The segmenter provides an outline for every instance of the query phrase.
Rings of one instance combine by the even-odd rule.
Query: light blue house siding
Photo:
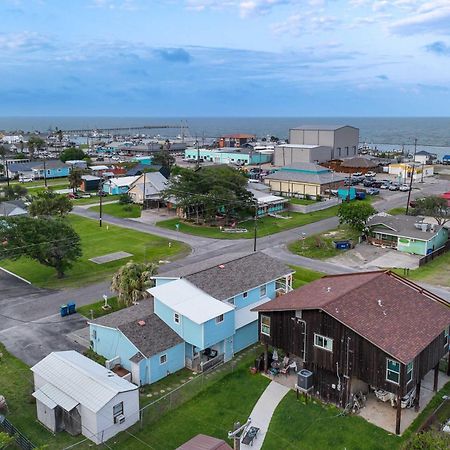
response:
[[[197,160],[198,155],[202,160],[223,164],[234,163],[238,163],[246,165],[254,165],[267,163],[272,161],[272,153],[249,152],[239,151],[229,151],[218,149],[201,149],[189,148],[185,150],[185,159],[192,160]]]
[[[38,169],[34,170],[35,176],[34,174],[35,178],[54,178],[65,177],[69,176],[70,172],[70,167],[66,166],[68,167],[63,167],[46,169],[44,175],[44,170],[42,169]]]
[[[259,286],[250,290],[245,293],[240,293],[234,297],[234,304],[238,310],[239,309],[245,307],[260,300],[264,297],[267,297],[271,299],[274,299],[276,295],[276,281],[272,281],[264,285]],[[261,287],[266,286],[265,293],[266,294],[262,295],[264,291]]]
[[[224,314],[223,321],[219,323],[214,319],[208,321],[203,324],[204,340],[204,348],[210,347],[217,343],[218,343],[229,337],[233,336],[235,329],[234,314],[234,310]]]
[[[128,193],[129,189],[129,186],[118,186],[114,184],[107,183],[103,183],[103,191],[108,194],[113,195],[119,195]]]
[[[233,342],[234,352],[236,353],[244,349],[257,342],[259,337],[258,328],[258,320],[250,323],[237,330],[234,336],[234,344]]]
[[[175,280],[179,278],[172,278],[158,277],[156,278],[155,279],[155,286],[159,286]]]
[[[448,238],[448,232],[446,228],[442,228],[438,233],[429,240],[422,240],[405,237],[398,237],[397,250],[402,252],[420,255],[424,256],[438,249],[443,246],[447,242]],[[388,232],[385,234],[389,234]]]
[[[446,228],[442,228],[432,239],[428,241],[427,246],[427,253],[430,253],[435,250],[443,246],[447,242],[448,238],[448,231]]]
[[[156,382],[170,374],[182,369],[185,365],[185,343],[181,343],[167,350],[155,355],[145,360],[144,371],[144,384],[148,384]],[[165,364],[161,364],[160,361],[162,355],[166,355],[167,359]]]

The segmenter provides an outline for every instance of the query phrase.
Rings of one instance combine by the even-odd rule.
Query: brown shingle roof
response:
[[[202,434],[198,434],[198,435],[188,441],[180,446],[175,450],[232,450],[230,446],[224,441],[220,439]]]
[[[405,364],[410,362],[450,324],[450,308],[445,301],[414,284],[390,272],[368,272],[324,277],[256,308],[258,312],[271,311],[312,309],[321,309],[396,359]]]

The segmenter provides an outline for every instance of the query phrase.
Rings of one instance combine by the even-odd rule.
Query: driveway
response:
[[[13,275],[0,268],[0,302],[5,299],[28,295],[41,293],[43,290],[35,287],[32,285]]]

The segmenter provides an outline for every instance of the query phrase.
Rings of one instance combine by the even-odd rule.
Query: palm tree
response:
[[[149,296],[147,289],[153,286],[155,282],[150,278],[157,273],[158,266],[153,263],[137,263],[130,261],[119,269],[113,276],[111,286],[111,290],[117,294],[119,303],[122,302],[128,306],[141,300]]]
[[[73,189],[73,190],[74,195],[77,189],[81,184],[82,182],[82,172],[81,170],[73,169],[69,175],[68,179],[70,188]]]

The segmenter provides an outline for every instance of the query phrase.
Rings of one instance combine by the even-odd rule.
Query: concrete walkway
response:
[[[253,450],[260,450],[263,444],[274,412],[278,405],[284,397],[290,390],[290,389],[276,382],[272,381],[258,400],[250,415],[251,421],[250,426],[254,426],[260,428],[257,437],[253,442],[252,447],[241,443],[241,449],[250,448]]]

